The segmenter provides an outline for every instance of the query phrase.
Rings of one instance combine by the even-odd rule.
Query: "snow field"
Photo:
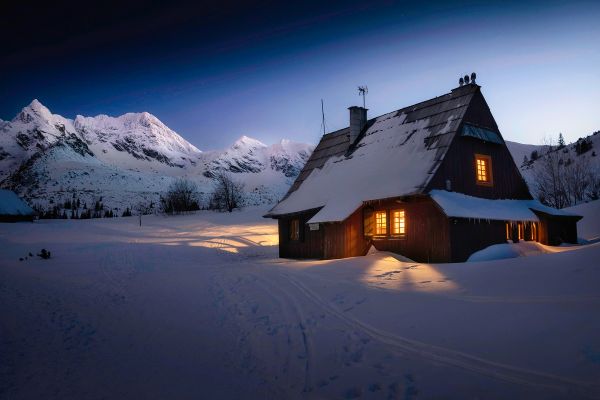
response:
[[[139,228],[137,218],[75,221],[50,220],[0,226],[0,398],[20,399],[31,398],[336,398],[347,399],[512,398],[567,399],[600,397],[600,323],[598,318],[600,270],[596,261],[600,255],[600,243],[555,249],[560,251],[503,260],[449,264],[418,264],[375,252],[365,257],[325,261],[300,261],[277,259],[277,226],[274,220],[261,219],[265,207],[224,214],[205,212],[176,217],[146,216]],[[44,247],[51,251],[54,258],[17,260]]]

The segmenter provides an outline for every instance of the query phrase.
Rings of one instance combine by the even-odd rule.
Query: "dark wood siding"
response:
[[[315,215],[317,211],[305,212],[292,217],[282,218],[278,220],[279,236],[279,256],[283,258],[312,258],[319,259],[323,258],[323,225],[321,225],[319,230],[313,230],[311,231],[307,221]],[[300,224],[300,236],[299,240],[290,240],[290,224],[293,219],[298,219]]]
[[[556,246],[562,243],[566,243],[577,244],[577,222],[581,217],[575,217],[555,216],[540,212],[534,211],[540,220],[539,238],[539,242],[548,245]]]
[[[451,180],[451,190],[473,196],[494,199],[502,198],[525,199],[532,199],[526,184],[519,171],[506,145],[486,142],[475,138],[460,136],[462,124],[444,159],[427,186],[427,191],[434,189],[446,189],[446,181]],[[468,123],[488,129],[500,134],[495,121],[482,95],[479,91],[473,98],[463,120],[463,124]],[[475,154],[491,156],[492,168],[492,177],[493,185],[489,186],[476,183]]]
[[[339,223],[332,223],[324,224],[324,258],[329,259],[359,256],[365,255],[368,250],[370,242],[363,234],[363,213],[361,208],[355,212],[343,222]]]
[[[410,197],[400,203],[394,200],[375,202],[371,204],[375,211],[385,210],[389,211],[402,208],[405,212],[406,224],[406,234],[400,238],[373,238],[375,249],[397,253],[419,262],[447,262],[451,260],[448,220],[435,203],[428,197]]]
[[[500,221],[476,220],[456,218],[451,218],[449,222],[450,227],[452,262],[462,262],[468,259],[471,254],[494,244],[506,243],[506,221]]]

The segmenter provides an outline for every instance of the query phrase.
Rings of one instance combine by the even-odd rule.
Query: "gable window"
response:
[[[476,154],[475,156],[476,180],[477,184],[483,185],[487,185],[491,186],[493,182],[492,181],[492,172],[491,157],[486,155]]]
[[[393,210],[391,213],[391,235],[404,235],[406,232],[405,210]]]
[[[300,238],[300,224],[298,219],[292,219],[290,222],[290,240],[294,241],[298,241]]]
[[[387,233],[387,218],[386,211],[379,211],[375,212],[375,234],[378,235],[386,235]]]

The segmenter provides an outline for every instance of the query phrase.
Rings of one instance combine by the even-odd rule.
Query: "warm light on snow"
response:
[[[456,283],[439,271],[435,265],[403,262],[398,260],[392,256],[388,256],[383,253],[378,254],[376,253],[367,256],[371,261],[364,273],[363,280],[366,284],[379,289],[385,289],[406,292],[456,292],[459,288]]]

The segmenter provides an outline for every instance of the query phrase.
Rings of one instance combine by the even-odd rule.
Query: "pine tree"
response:
[[[558,144],[558,148],[561,149],[565,147],[565,141],[562,133],[559,133]]]

